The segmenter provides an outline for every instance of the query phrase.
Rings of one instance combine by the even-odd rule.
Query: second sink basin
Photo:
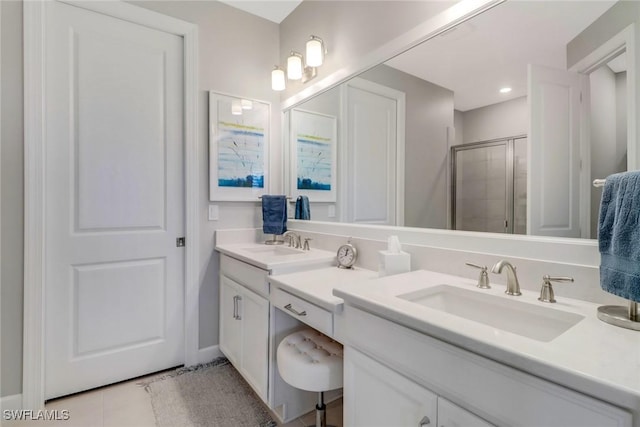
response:
[[[250,247],[243,249],[249,252],[266,256],[276,256],[299,255],[303,255],[306,253],[304,251],[293,248],[280,246],[266,246],[262,247]]]
[[[398,298],[489,326],[542,342],[548,342],[556,338],[585,318],[581,315],[522,302],[512,299],[465,289],[448,285],[439,285],[397,296]]]

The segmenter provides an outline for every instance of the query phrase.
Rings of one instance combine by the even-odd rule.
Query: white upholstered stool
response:
[[[343,384],[343,346],[310,327],[286,336],[279,345],[277,351],[277,359],[278,369],[283,380],[294,387],[304,390],[318,392],[318,403],[316,407],[316,427],[326,427],[324,396],[325,391],[341,388]]]

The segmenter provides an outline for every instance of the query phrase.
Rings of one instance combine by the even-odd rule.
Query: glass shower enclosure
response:
[[[517,136],[453,146],[450,153],[452,177],[451,193],[451,221],[452,229],[459,230],[519,234],[526,234],[527,166],[527,136]]]

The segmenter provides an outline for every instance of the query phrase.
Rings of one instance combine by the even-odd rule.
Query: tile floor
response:
[[[0,418],[0,425],[8,427],[149,427],[156,427],[155,419],[149,394],[138,383],[143,380],[164,374],[158,373],[145,377],[135,379],[47,402],[45,409],[50,410],[69,410],[70,420],[62,421],[5,421]],[[327,404],[327,424],[342,427],[342,398]],[[282,427],[300,427],[315,424],[315,413],[311,412],[286,424],[277,424]]]

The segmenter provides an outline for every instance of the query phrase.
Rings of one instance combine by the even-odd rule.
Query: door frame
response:
[[[635,24],[632,23],[581,59],[568,69],[569,71],[576,72],[581,75],[581,89],[582,93],[580,111],[580,145],[581,167],[580,190],[580,207],[581,216],[580,220],[581,238],[592,238],[596,236],[590,236],[591,218],[590,206],[583,210],[583,204],[591,199],[591,155],[589,118],[590,114],[590,95],[588,75],[623,52],[627,53],[627,101],[627,170],[640,170],[640,150],[637,146],[637,127],[636,120],[637,116],[636,81],[636,31]]]
[[[44,331],[44,291],[46,286],[45,269],[45,198],[46,192],[45,155],[45,69],[46,17],[48,0],[24,1],[24,143],[25,147],[24,164],[25,171],[24,222],[24,303],[22,408],[36,410],[44,408],[44,364],[45,360]],[[182,37],[184,46],[184,122],[185,234],[186,238],[185,255],[184,321],[185,351],[184,360],[186,365],[197,364],[199,345],[199,217],[198,212],[200,149],[198,145],[198,29],[197,25],[120,1],[99,2],[64,0],[57,1]]]

